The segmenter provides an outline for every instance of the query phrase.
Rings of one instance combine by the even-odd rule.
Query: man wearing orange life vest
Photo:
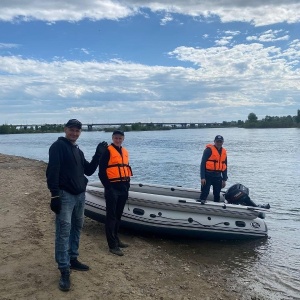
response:
[[[129,246],[119,240],[118,231],[121,221],[121,217],[128,197],[128,193],[130,185],[130,178],[132,175],[131,167],[129,165],[129,155],[127,150],[121,146],[124,140],[124,133],[119,130],[115,130],[112,135],[112,143],[108,146],[106,151],[102,155],[99,164],[99,177],[104,187],[104,194],[106,202],[106,219],[105,226],[106,236],[110,252],[116,255],[123,256],[124,254],[120,248],[125,248]]]
[[[206,200],[210,190],[210,186],[213,185],[213,193],[215,203],[220,201],[220,190],[226,186],[227,174],[227,154],[226,149],[222,147],[224,139],[221,135],[217,135],[214,140],[214,145],[210,144],[207,145],[203,153],[200,169],[201,183],[201,190],[200,201],[203,205]]]

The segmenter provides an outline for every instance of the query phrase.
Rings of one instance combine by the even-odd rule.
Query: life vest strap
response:
[[[130,181],[130,177],[123,177],[121,178],[114,178],[108,180],[111,182],[129,182]]]
[[[131,167],[129,165],[125,164],[113,164],[108,166],[107,167],[107,168],[116,167],[120,168],[121,167]]]

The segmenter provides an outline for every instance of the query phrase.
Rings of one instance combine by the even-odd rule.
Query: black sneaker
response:
[[[89,266],[86,265],[80,262],[76,259],[72,259],[74,260],[70,260],[70,269],[76,270],[79,271],[87,271],[89,270]]]
[[[70,270],[68,269],[64,270],[61,270],[61,277],[59,283],[59,289],[62,291],[69,291],[70,289]]]
[[[200,202],[203,206],[206,202],[206,200],[198,199],[200,200],[196,200],[196,202]]]
[[[120,248],[118,247],[114,247],[116,248],[110,248],[109,251],[114,254],[119,256],[123,256],[124,254]]]
[[[118,243],[119,248],[125,248],[129,247],[129,244],[124,243],[120,241]]]

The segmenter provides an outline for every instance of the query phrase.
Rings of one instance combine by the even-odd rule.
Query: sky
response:
[[[85,123],[150,122],[193,122],[197,123],[247,120],[249,113],[255,113],[259,119],[269,116],[295,116],[300,108],[300,0],[156,0],[129,0],[125,1],[95,0],[0,0],[0,124],[64,124],[68,119],[76,118]]]

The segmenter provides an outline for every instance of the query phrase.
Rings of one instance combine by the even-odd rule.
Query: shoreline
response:
[[[54,258],[54,213],[49,209],[50,194],[46,185],[45,171],[47,164],[41,161],[15,156],[0,154],[0,186],[1,190],[0,209],[0,258],[2,265],[0,272],[0,299],[96,299],[113,300],[117,299],[132,300],[147,299],[172,300],[188,300],[207,299],[211,300],[254,299],[263,299],[249,294],[245,295],[241,289],[246,287],[238,287],[231,274],[224,274],[221,266],[211,263],[213,257],[205,255],[196,261],[190,256],[184,254],[189,253],[189,240],[185,241],[179,245],[177,241],[149,236],[141,236],[131,232],[121,231],[122,239],[131,246],[125,249],[123,257],[118,257],[109,253],[105,236],[104,225],[85,217],[85,222],[81,237],[79,259],[90,266],[91,270],[87,272],[80,272],[72,271],[71,278],[71,291],[62,293],[58,288],[59,273]]]

